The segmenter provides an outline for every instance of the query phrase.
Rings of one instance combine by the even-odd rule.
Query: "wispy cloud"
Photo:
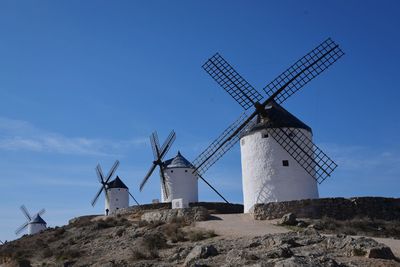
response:
[[[348,146],[337,144],[320,144],[320,146],[324,148],[324,151],[328,152],[331,157],[337,162],[340,168],[345,171],[363,171],[363,172],[380,169],[380,173],[386,171],[395,170],[400,171],[400,151],[393,147],[389,150],[390,149],[383,150],[381,149],[363,146]]]
[[[113,156],[117,155],[123,150],[133,146],[140,146],[146,144],[146,138],[141,137],[128,140],[110,140],[97,138],[77,137],[68,137],[58,133],[49,132],[38,128],[28,122],[19,120],[13,120],[5,118],[0,118],[0,150],[10,150],[14,151],[21,150],[37,152],[43,152],[67,154],[92,155],[101,156]]]

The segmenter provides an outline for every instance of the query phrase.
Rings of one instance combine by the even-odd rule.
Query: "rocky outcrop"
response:
[[[400,220],[400,199],[396,198],[368,197],[359,197],[357,198],[330,198],[312,199],[291,201],[277,202],[262,204],[257,204],[251,209],[251,213],[256,220],[277,219],[288,213],[293,213],[299,218],[306,218],[319,219],[325,216],[339,220],[348,220],[357,217],[367,217],[375,219],[390,220]]]
[[[214,256],[218,255],[218,252],[216,248],[212,245],[196,245],[191,251],[186,258],[184,264],[184,266],[191,266],[196,260],[201,259],[205,259]]]
[[[159,210],[146,212],[141,216],[142,221],[151,222],[149,223],[156,222],[166,222],[168,223],[179,220],[183,220],[188,223],[207,220],[209,216],[208,210],[203,207],[195,207],[191,208],[177,209]]]
[[[237,237],[228,235],[220,236],[209,234],[203,229],[184,223],[180,218],[189,218],[188,220],[204,220],[208,214],[204,208],[190,208],[179,210],[157,210],[142,211],[132,214],[114,216],[82,217],[74,220],[68,225],[56,229],[50,228],[35,235],[25,236],[0,246],[0,266],[22,266],[23,262],[36,266],[133,266],[137,267],[162,266],[166,267],[181,266],[219,266],[223,267],[250,266],[286,266],[315,266],[338,267],[351,266],[374,267],[395,267],[400,265],[390,248],[369,238],[359,238],[343,235],[322,235],[314,228],[305,228],[301,231],[257,236]],[[141,215],[153,223],[141,221],[139,215]],[[292,216],[286,216],[289,222]]]

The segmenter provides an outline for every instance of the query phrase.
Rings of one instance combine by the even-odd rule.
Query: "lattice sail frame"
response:
[[[20,208],[25,217],[26,217],[27,221],[22,225],[16,229],[15,234],[17,235],[21,233],[28,225],[32,220],[32,218],[38,215],[41,216],[45,213],[45,209],[41,209],[40,211],[36,213],[32,216],[29,212],[25,206],[26,205],[22,205]]]
[[[275,92],[284,86],[286,86],[285,90],[279,93],[274,99],[278,104],[280,104],[317,76],[339,59],[345,54],[336,43],[329,38],[296,62],[270,83],[263,89],[268,96],[272,96]]]
[[[246,110],[251,107],[257,102],[262,100],[262,95],[254,88],[238,73],[234,70],[230,64],[217,53],[205,62],[207,63],[202,66],[205,71],[227,92]]]
[[[315,144],[312,141],[301,129],[295,128],[267,128],[267,131],[288,153],[305,170],[320,184],[327,178],[328,178],[338,165]]]
[[[168,197],[169,193],[168,189],[166,186],[166,180],[162,165],[162,161],[166,154],[167,154],[176,138],[176,133],[172,130],[166,139],[161,147],[159,141],[157,131],[153,132],[150,136],[150,141],[154,157],[154,161],[151,166],[147,173],[142,181],[139,186],[139,190],[142,191],[144,186],[145,185],[157,166],[161,167],[160,168],[160,179],[162,187],[162,191],[163,196]]]
[[[232,123],[229,127],[225,129],[219,137],[215,140],[194,160],[193,159],[192,165],[195,166],[197,172],[202,175],[234,145],[239,141],[240,133],[246,129],[244,128],[240,131],[232,138],[226,142],[225,141],[227,136],[228,136],[235,132],[245,121],[247,117],[247,113],[242,113],[240,117]]]

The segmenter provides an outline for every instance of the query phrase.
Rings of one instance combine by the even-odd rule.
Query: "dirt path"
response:
[[[235,237],[250,236],[258,236],[268,234],[272,234],[289,232],[291,230],[281,227],[275,225],[277,220],[271,220],[259,221],[255,220],[248,214],[213,214],[214,219],[209,221],[197,222],[196,225],[198,227],[209,230],[214,230],[216,234],[223,236]],[[386,238],[373,238],[378,242],[382,243],[390,247],[395,256],[400,258],[400,240],[396,239]]]
[[[259,221],[255,220],[248,214],[213,214],[214,220],[205,221],[196,223],[196,226],[209,230],[214,230],[216,234],[220,235],[236,237],[247,236],[258,236],[267,234],[271,234],[289,232],[289,230],[285,228],[274,225],[275,221]]]

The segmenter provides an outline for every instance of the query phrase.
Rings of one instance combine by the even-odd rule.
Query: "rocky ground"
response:
[[[32,236],[27,236],[0,246],[0,266],[272,266],[400,266],[400,262],[387,246],[369,238],[356,238],[345,235],[324,235],[313,227],[298,227],[294,229],[282,228],[282,233],[278,230],[272,234],[248,235],[238,236],[222,233],[192,223],[199,220],[214,219],[205,208],[197,207],[184,210],[135,210],[115,216],[88,216],[71,220],[70,224],[59,228],[49,229]]]

